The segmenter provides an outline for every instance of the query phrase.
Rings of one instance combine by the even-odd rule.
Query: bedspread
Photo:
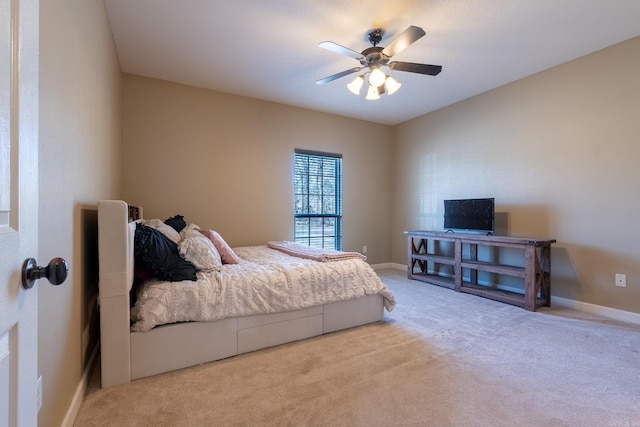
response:
[[[338,301],[353,299],[372,294],[380,294],[383,298],[385,308],[390,312],[395,305],[394,297],[381,281],[370,265],[360,259],[351,259],[332,262],[320,262],[291,256],[265,246],[252,246],[234,249],[240,260],[238,264],[224,264],[220,271],[197,272],[198,281],[162,282],[154,279],[144,283],[140,288],[135,305],[132,309],[132,331],[146,331],[163,324],[190,321],[212,321],[226,318],[297,310]]]

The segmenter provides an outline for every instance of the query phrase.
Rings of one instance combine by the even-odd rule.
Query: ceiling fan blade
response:
[[[360,53],[330,41],[324,41],[319,44],[319,47],[341,54],[354,58],[359,60],[364,58],[362,54]]]
[[[316,81],[315,83],[319,85],[322,85],[350,74],[360,71],[363,67],[354,67],[354,68],[343,71]]]
[[[420,64],[418,63],[402,62],[393,61],[388,64],[388,67],[393,70],[409,72],[429,75],[434,76],[439,74],[442,70],[442,66],[438,65]]]
[[[413,43],[425,35],[425,31],[421,28],[416,26],[410,26],[404,31],[396,37],[383,49],[381,53],[387,57],[391,57],[395,55],[400,52]]]

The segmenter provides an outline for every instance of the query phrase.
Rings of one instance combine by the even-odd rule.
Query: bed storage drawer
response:
[[[311,307],[311,308],[290,312],[245,317],[238,319],[238,354],[256,350],[322,334],[322,307]]]
[[[383,311],[383,301],[381,295],[371,295],[361,298],[337,302],[328,304],[323,307],[324,314],[323,315],[324,320],[322,333],[327,333],[336,331],[369,323],[383,320],[384,316]]]
[[[229,357],[236,354],[237,344],[237,319],[231,318],[210,322],[199,322],[183,323],[158,327],[146,332],[131,332],[131,379],[135,379]]]

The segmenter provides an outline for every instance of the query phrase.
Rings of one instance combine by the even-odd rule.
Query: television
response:
[[[444,200],[444,229],[449,230],[481,231],[489,234],[493,233],[494,229],[495,202],[494,198],[479,198],[477,199],[468,199]]]

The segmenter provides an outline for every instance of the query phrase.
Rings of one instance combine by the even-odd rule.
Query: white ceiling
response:
[[[122,70],[129,73],[386,124],[394,125],[625,40],[640,35],[640,0],[250,0],[104,0]],[[357,51],[370,47],[367,36],[370,29],[383,28],[386,32],[379,46],[383,46],[410,25],[422,26],[426,35],[395,56],[392,60],[442,65],[444,69],[437,77],[387,70],[403,87],[395,94],[373,102],[352,94],[345,87],[356,74],[322,85],[315,85],[316,80],[359,65],[358,60],[317,47],[320,42],[329,40]]]

